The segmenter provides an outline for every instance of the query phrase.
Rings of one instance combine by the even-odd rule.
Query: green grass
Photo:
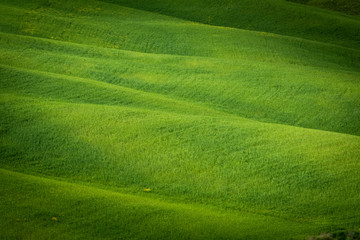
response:
[[[310,5],[322,8],[329,9],[341,12],[352,15],[360,15],[360,2],[356,0],[289,0],[289,1],[301,3]]]
[[[12,239],[16,236],[22,239],[83,239],[87,238],[112,239],[221,239],[245,238],[247,239],[276,238],[281,234],[287,234],[295,237],[303,234],[308,229],[314,229],[311,225],[268,216],[262,216],[245,212],[237,213],[206,208],[202,206],[166,202],[144,196],[136,196],[67,183],[0,170],[0,178],[4,186],[2,190],[8,194],[5,200],[1,202],[2,239]],[[279,229],[282,225],[287,225],[287,229]],[[20,190],[22,195],[17,195]]]
[[[336,14],[330,11],[318,9],[289,2],[285,0],[182,0],[157,0],[152,2],[152,4],[144,4],[143,0],[101,0],[103,1],[123,5],[134,8],[151,11],[194,21],[212,25],[268,32],[297,37],[323,42],[334,43],[348,47],[359,48],[359,38],[358,17],[354,17],[347,15]],[[359,4],[357,0],[330,0],[340,5],[338,9],[342,7],[350,8],[359,13]],[[329,0],[313,0],[309,2],[314,5],[328,6]]]
[[[356,210],[360,202],[360,109],[360,75],[359,18],[279,0],[269,1],[197,1],[193,2],[157,0],[151,5],[139,0],[133,1],[118,0],[115,4],[102,1],[38,1],[1,1],[0,8],[0,188],[0,235],[7,239],[82,239],[87,238],[110,239],[300,239],[342,229],[358,229],[360,225],[360,212]],[[260,17],[266,12],[269,17],[266,21]],[[206,17],[213,14],[213,20],[206,22]]]

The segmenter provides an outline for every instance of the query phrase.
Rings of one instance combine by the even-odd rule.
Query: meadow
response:
[[[304,239],[324,233],[336,233],[352,230],[352,239],[359,239],[360,223],[360,21],[360,17],[283,0],[210,0],[182,1],[106,0],[102,1],[0,0],[0,239]],[[347,239],[341,233],[337,239]]]

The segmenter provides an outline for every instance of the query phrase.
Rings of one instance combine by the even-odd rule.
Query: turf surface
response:
[[[359,229],[360,213],[357,209],[360,202],[360,87],[359,83],[360,57],[359,36],[360,18],[281,0],[245,1],[155,1],[151,4],[142,0],[84,1],[2,1],[0,5],[0,169],[0,216],[0,234],[5,239],[82,239],[87,238],[110,239],[303,239],[309,236],[341,229]]]

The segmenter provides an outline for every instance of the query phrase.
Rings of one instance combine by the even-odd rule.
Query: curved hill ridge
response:
[[[332,10],[341,12],[352,15],[359,16],[360,16],[360,2],[356,0],[305,0],[288,0],[288,1],[300,3],[318,7]]]
[[[322,223],[314,225],[301,224],[290,220],[267,216],[246,212],[219,211],[219,209],[208,209],[201,205],[188,204],[169,202],[147,197],[121,193],[92,187],[48,179],[41,177],[36,177],[0,169],[0,179],[2,183],[6,183],[4,188],[10,192],[15,188],[20,188],[26,199],[20,202],[15,194],[10,194],[2,204],[8,211],[14,209],[14,205],[27,204],[31,206],[26,217],[32,214],[39,216],[32,224],[48,224],[47,219],[49,212],[56,224],[64,225],[82,218],[87,224],[78,226],[75,232],[65,228],[55,228],[49,233],[45,228],[41,228],[29,235],[23,229],[8,222],[10,231],[5,231],[3,237],[11,239],[15,230],[21,236],[29,238],[40,238],[51,235],[57,240],[59,236],[70,239],[115,237],[124,239],[135,237],[139,239],[146,238],[199,239],[197,238],[216,239],[224,237],[230,239],[244,237],[248,239],[256,239],[260,236],[268,238],[287,239],[278,236],[283,233],[277,226],[288,225],[287,235],[300,236],[308,229],[314,229]],[[96,204],[105,215],[98,215],[90,209]],[[253,227],[258,228],[258,235],[254,236],[247,234]],[[78,212],[74,213],[64,206],[77,205]],[[154,218],[162,219],[165,215],[169,222],[155,222]],[[47,212],[38,213],[37,209],[46,206]],[[0,217],[4,221],[9,220],[4,212]],[[124,226],[121,232],[115,230],[120,226]],[[61,200],[65,204],[58,204],[59,195]],[[106,233],[102,232],[98,228],[107,229]],[[172,229],[175,223],[177,228]],[[37,195],[33,192],[42,193]],[[91,198],[92,202],[87,201]],[[55,193],[52,189],[56,189]]]
[[[360,213],[356,210],[360,203],[360,110],[360,75],[359,20],[329,11],[319,10],[281,0],[168,1],[114,0],[104,1],[0,0],[0,163],[0,235],[10,239],[84,239],[88,238],[111,239],[301,239],[324,232],[336,232],[339,228],[356,229],[359,225]]]
[[[360,31],[358,27],[360,19],[357,17],[347,16],[342,14],[296,4],[283,0],[225,0],[221,1],[217,0],[175,0],[171,1],[167,0],[158,0],[151,3],[153,4],[144,4],[142,0],[101,0],[106,2],[118,4],[134,8],[160,13],[206,24],[267,32],[299,37],[316,41],[332,43],[352,48],[359,49],[360,45]]]
[[[3,34],[3,61],[19,66],[35,66],[40,70],[52,70],[59,73],[67,72],[82,77],[91,78],[141,90],[207,104],[219,110],[245,117],[266,122],[274,122],[359,135],[356,107],[357,91],[356,79],[360,63],[360,52],[331,45],[263,33],[222,28],[196,24],[163,16],[121,7],[115,8],[112,4],[104,5],[102,10],[81,10],[81,3],[70,8],[67,13],[79,14],[79,18],[63,15],[64,6],[42,9],[28,11],[22,8],[8,6],[3,16],[13,16],[12,26],[9,31],[20,36]],[[150,63],[144,68],[141,52],[166,54],[170,56],[146,56]],[[130,58],[117,49],[135,50],[139,53]],[[105,54],[91,45],[116,49]],[[63,44],[60,41],[80,43],[87,43],[82,47]],[[31,27],[20,25],[32,16],[38,20],[30,22]],[[101,29],[101,34],[94,35],[90,29]],[[115,18],[115,24],[103,24]],[[335,85],[339,94],[332,95]],[[37,36],[38,38],[25,37],[21,34]],[[129,22],[129,15],[133,19],[140,21]],[[49,61],[59,64],[49,66]],[[174,53],[185,57],[171,56]],[[4,31],[10,26],[4,25]],[[63,20],[67,23],[59,25]],[[9,51],[5,46],[11,46]],[[42,40],[38,37],[50,39]],[[329,103],[324,106],[323,101]],[[43,54],[38,54],[39,49]]]

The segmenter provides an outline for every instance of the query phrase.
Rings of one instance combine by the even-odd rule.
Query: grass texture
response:
[[[294,239],[301,239],[341,229],[360,229],[360,161],[360,51],[359,40],[360,18],[282,0],[232,1],[176,1],[157,0],[150,3],[142,0],[72,1],[54,1],[46,0],[12,1],[0,0],[0,185],[0,235],[5,239]]]
[[[290,1],[299,3],[306,4],[318,7],[346,13],[347,14],[360,16],[360,2],[356,0],[288,0]]]

